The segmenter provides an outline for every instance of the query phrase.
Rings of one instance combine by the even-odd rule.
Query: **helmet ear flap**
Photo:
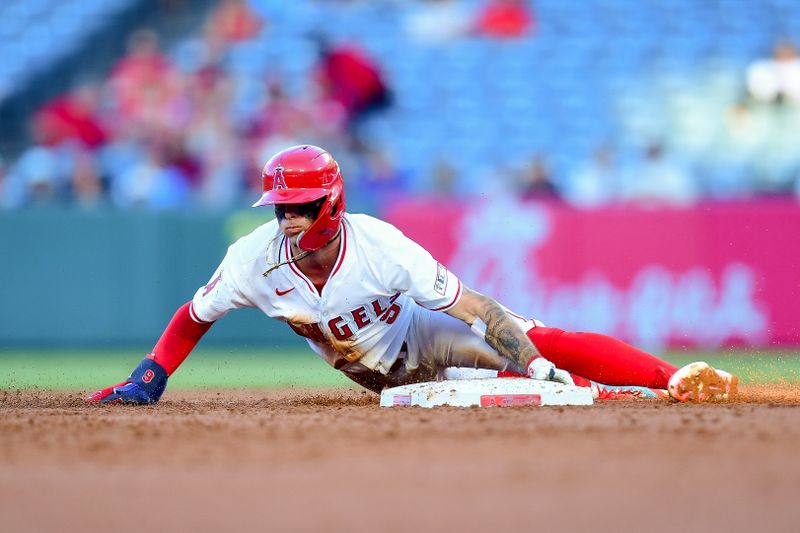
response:
[[[306,231],[302,239],[298,238],[298,246],[302,249],[308,251],[313,251],[322,247],[334,238],[339,228],[340,222],[345,210],[345,204],[343,190],[341,187],[334,187],[328,196],[324,197],[321,209],[316,219]]]
[[[338,186],[332,188],[331,193],[326,200],[332,204],[330,215],[333,218],[340,217],[345,209],[345,202],[343,184],[340,182]]]

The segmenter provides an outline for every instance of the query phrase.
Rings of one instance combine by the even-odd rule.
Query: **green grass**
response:
[[[193,353],[170,380],[170,389],[210,389],[349,386],[353,383],[307,349],[290,348],[278,350],[202,349]],[[54,390],[92,390],[105,387],[122,381],[141,359],[145,351],[129,349],[102,350],[22,349],[0,349],[0,389],[25,389],[35,387]]]
[[[301,348],[276,349],[204,348],[194,352],[170,380],[170,389],[218,389],[296,387],[340,387],[353,386],[352,382],[326,364],[309,350]],[[123,380],[142,357],[143,349],[86,350],[64,349],[0,349],[0,389],[39,389],[89,391],[111,385]],[[694,360],[707,360],[710,364],[737,373],[744,383],[794,382],[800,384],[800,352],[722,352],[710,353],[688,352],[669,354],[664,358],[679,366]]]

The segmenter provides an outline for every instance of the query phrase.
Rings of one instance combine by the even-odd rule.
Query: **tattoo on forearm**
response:
[[[510,319],[506,313],[496,302],[489,300],[487,304],[488,308],[485,314],[486,331],[485,336],[486,342],[500,354],[520,366],[520,368],[508,368],[517,372],[524,371],[528,362],[539,353],[533,344],[514,322]]]

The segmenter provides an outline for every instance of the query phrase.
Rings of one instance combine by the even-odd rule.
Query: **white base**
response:
[[[427,408],[442,406],[471,407],[512,406],[593,405],[591,389],[587,387],[580,387],[526,378],[489,378],[483,379],[452,380],[436,382],[426,382],[390,388],[381,392],[380,407],[415,406]]]

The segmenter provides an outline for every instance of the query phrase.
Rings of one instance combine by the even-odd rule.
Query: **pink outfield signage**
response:
[[[492,296],[514,311],[563,329],[608,332],[645,347],[717,347],[733,345],[775,346],[800,344],[800,204],[789,201],[707,205],[687,210],[647,210],[613,209],[581,212],[568,207],[503,200],[458,202],[429,199],[398,202],[383,215],[459,276],[467,286]]]

